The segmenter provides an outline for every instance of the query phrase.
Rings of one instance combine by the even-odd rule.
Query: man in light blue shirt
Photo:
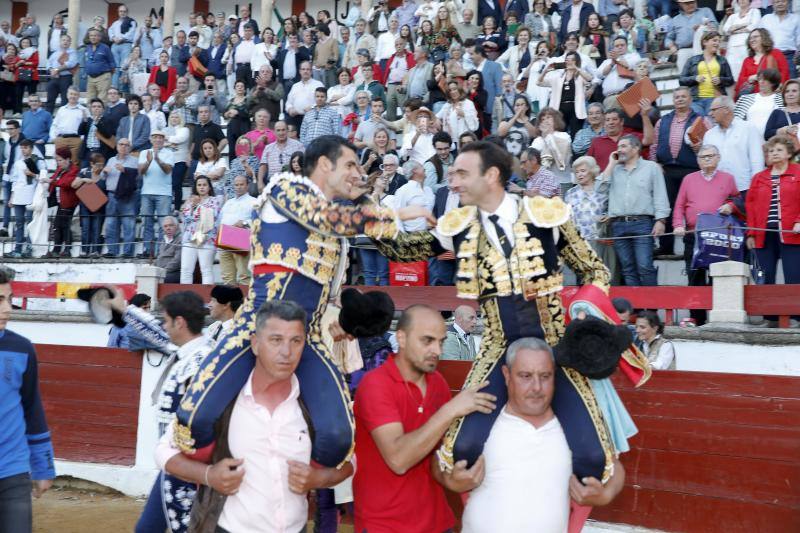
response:
[[[111,49],[117,68],[115,68],[111,83],[113,87],[119,88],[119,81],[123,60],[129,56],[137,33],[137,25],[136,21],[128,16],[128,9],[126,5],[122,4],[118,6],[118,13],[119,19],[112,24],[108,31],[110,40],[112,41]]]
[[[602,179],[610,181],[608,215],[611,225],[611,235],[615,238],[614,247],[620,262],[626,286],[657,286],[657,271],[653,264],[654,238],[664,234],[666,219],[671,212],[663,172],[658,164],[641,158],[641,142],[637,136],[628,134],[620,138],[617,151],[612,154]]]
[[[672,18],[671,27],[666,36],[664,43],[664,47],[670,50],[673,54],[677,54],[677,69],[681,72],[687,60],[693,55],[693,41],[695,33],[701,25],[706,24],[714,28],[717,26],[715,14],[707,7],[698,8],[696,0],[677,0],[682,12]]]
[[[153,224],[158,223],[158,241],[161,241],[161,222],[164,217],[171,214],[172,194],[172,174],[173,156],[171,151],[164,149],[165,135],[164,131],[156,130],[149,135],[153,148],[142,151],[139,156],[139,172],[141,180],[141,203],[140,214],[144,225],[142,237],[144,245],[144,250],[138,257],[146,258],[156,254],[154,228]]]
[[[31,108],[23,113],[22,122],[22,133],[23,137],[32,141],[43,157],[45,156],[45,145],[49,138],[49,133],[53,120],[52,114],[43,109],[40,98],[38,94],[32,94],[28,96],[28,105]]]
[[[73,76],[72,69],[78,65],[78,59],[77,52],[71,48],[71,38],[67,35],[62,35],[60,39],[60,48],[50,54],[47,63],[47,68],[50,75],[50,79],[47,84],[47,109],[51,114],[55,108],[56,97],[60,94],[61,100],[61,105],[66,105],[67,101],[67,91],[72,82]]]
[[[797,75],[797,69],[794,60],[794,56],[797,50],[797,46],[800,39],[800,15],[789,12],[788,0],[775,0],[773,4],[774,12],[763,16],[759,25],[760,28],[766,29],[770,32],[773,42],[774,48],[780,50],[786,58],[789,66],[790,78],[795,78]]]

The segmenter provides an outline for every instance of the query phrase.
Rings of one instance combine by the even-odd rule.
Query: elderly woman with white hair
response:
[[[575,176],[576,185],[567,191],[564,198],[565,202],[571,206],[572,218],[582,238],[588,240],[594,249],[609,269],[612,275],[612,284],[619,284],[619,275],[616,256],[612,245],[602,239],[606,234],[609,182],[596,180],[601,174],[601,170],[594,157],[588,156],[577,157],[571,166]]]
[[[398,210],[408,206],[422,206],[429,210],[433,208],[435,198],[432,189],[424,185],[425,177],[425,173],[422,164],[415,160],[411,159],[403,165],[403,173],[409,181],[395,192],[394,210]],[[410,232],[427,230],[427,223],[424,217],[402,221],[403,231]]]

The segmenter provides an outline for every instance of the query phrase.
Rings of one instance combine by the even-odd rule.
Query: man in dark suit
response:
[[[287,37],[287,47],[279,50],[277,56],[270,62],[275,72],[275,76],[283,85],[286,96],[291,89],[292,85],[300,80],[300,64],[304,61],[310,61],[311,58],[307,48],[298,46],[298,38],[296,34],[289,34]]]
[[[455,258],[452,252],[446,252],[436,257],[430,258],[429,263],[430,285],[437,286],[450,286],[454,285],[456,266]],[[433,214],[437,219],[443,216],[449,211],[460,206],[459,195],[450,189],[448,176],[448,186],[442,187],[435,192],[435,199],[433,209]]]
[[[185,65],[188,72],[188,63],[193,56],[197,57],[203,67],[208,67],[210,59],[208,51],[198,47],[199,35],[198,31],[190,31],[188,38],[188,45],[181,52],[179,60],[181,64]],[[201,86],[205,72],[199,72],[192,73],[188,76],[190,80],[190,90],[195,93]]]
[[[186,74],[187,66],[186,62],[182,62],[181,58],[185,56],[188,63],[189,56],[189,47],[186,43],[186,34],[183,30],[179,30],[176,34],[176,43],[172,46],[172,50],[170,56],[170,65],[175,67],[179,76],[183,76]]]
[[[498,0],[478,0],[478,27],[482,26],[484,20],[487,16],[491,16],[495,19],[496,26],[500,27],[502,25],[503,21],[502,11]]]
[[[572,31],[578,32],[586,25],[589,15],[595,12],[593,5],[582,0],[572,0],[572,2],[561,11],[561,26],[559,32],[559,42],[564,42],[568,33]],[[571,23],[574,11],[579,13],[579,20],[577,25]]]

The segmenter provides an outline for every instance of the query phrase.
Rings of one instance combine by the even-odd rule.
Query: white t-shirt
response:
[[[484,449],[486,473],[482,484],[472,491],[464,511],[462,533],[524,532],[551,533],[566,533],[569,519],[569,480],[572,473],[571,453],[559,421],[555,417],[538,429],[523,419],[508,413],[505,407],[499,415],[493,427]]]
[[[221,156],[217,161],[199,162],[194,173],[195,177],[200,176],[212,177],[209,174],[219,169],[228,169],[227,158]],[[219,196],[225,194],[222,185],[222,179],[224,178],[225,172],[223,172],[217,179],[212,178],[212,183],[215,190],[215,195]]]

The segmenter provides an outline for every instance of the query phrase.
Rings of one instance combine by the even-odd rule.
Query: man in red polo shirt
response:
[[[355,531],[373,533],[441,533],[450,530],[456,522],[446,500],[444,490],[432,476],[432,452],[453,420],[476,411],[489,414],[495,407],[496,397],[479,391],[486,383],[464,390],[452,399],[446,381],[436,370],[446,332],[445,324],[439,312],[426,305],[414,305],[404,312],[397,325],[398,353],[390,358],[380,367],[368,373],[360,384],[355,397],[356,439],[355,449],[357,466],[353,484],[355,508]],[[452,488],[467,479],[475,481],[483,478],[483,458],[467,470],[460,461],[451,474],[444,474],[444,483]]]
[[[603,170],[607,167],[609,159],[611,153],[617,150],[617,145],[620,138],[626,134],[632,134],[637,136],[643,143],[643,148],[642,157],[647,158],[649,146],[644,146],[645,139],[643,133],[635,130],[624,127],[624,118],[623,111],[616,109],[610,109],[605,113],[604,126],[605,134],[594,138],[586,155],[594,157],[599,167]]]

